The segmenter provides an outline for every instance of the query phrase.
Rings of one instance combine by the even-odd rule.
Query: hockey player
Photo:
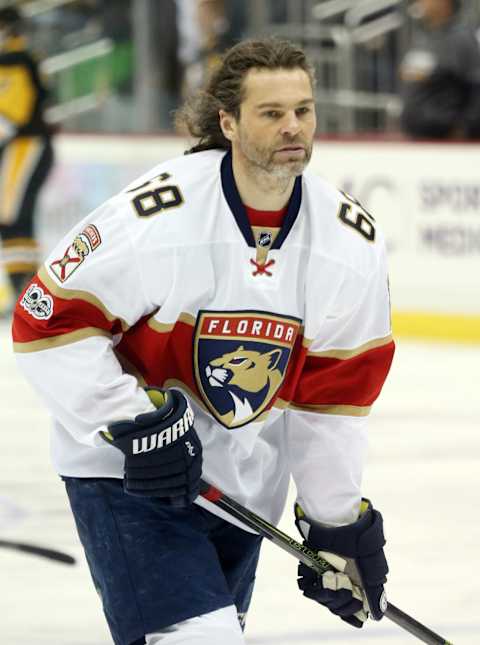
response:
[[[19,365],[54,415],[52,450],[54,466],[65,482],[79,534],[115,645],[242,645],[242,628],[252,592],[260,545],[259,536],[243,528],[198,494],[201,476],[270,521],[277,522],[283,510],[291,474],[297,487],[296,522],[309,547],[353,559],[363,584],[355,586],[344,573],[329,572],[319,577],[300,564],[299,585],[303,592],[358,628],[369,615],[379,620],[385,608],[383,589],[387,571],[381,515],[360,494],[367,440],[366,419],[389,370],[393,353],[384,242],[373,219],[355,200],[304,169],[310,158],[315,127],[313,71],[302,50],[285,41],[265,39],[240,43],[228,51],[206,87],[177,117],[199,141],[188,155],[162,163],[94,211],[58,244],[17,302],[13,333]]]
[[[23,35],[24,28],[22,18],[18,10],[14,7],[0,8],[0,223],[1,257],[5,272],[10,281],[15,301],[38,268],[38,249],[34,234],[34,215],[37,198],[51,168],[53,158],[50,127],[44,122],[43,113],[46,97],[46,91],[39,74],[37,63],[28,50]]]

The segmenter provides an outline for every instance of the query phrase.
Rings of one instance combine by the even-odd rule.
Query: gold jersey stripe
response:
[[[321,352],[309,351],[308,356],[327,358],[332,358],[344,360],[357,356],[367,351],[387,345],[394,340],[391,334],[386,337],[372,340],[356,348],[350,349],[332,349]]]
[[[30,353],[67,345],[83,340],[90,337],[99,336],[107,337],[111,339],[112,337],[110,333],[102,329],[91,327],[86,328],[60,335],[28,342],[17,342],[13,343],[13,346],[15,353]]]
[[[38,270],[38,275],[41,280],[53,295],[66,300],[79,299],[91,304],[101,311],[106,318],[110,321],[119,320],[123,331],[127,331],[130,326],[127,322],[118,316],[113,315],[97,297],[87,291],[70,289],[66,289],[57,285],[55,281],[49,275],[44,265]]]
[[[182,312],[177,320],[191,326],[195,326],[196,322],[196,317],[188,313],[184,312]]]
[[[359,417],[364,416],[368,416],[371,410],[371,406],[336,405],[331,405],[303,404],[299,405],[291,403],[290,402],[289,407],[295,410],[302,410],[324,414],[332,415],[351,416]]]
[[[173,329],[176,323],[161,323],[153,317],[148,319],[147,323],[148,327],[155,331],[159,333],[170,333]]]
[[[147,325],[153,330],[159,333],[168,333],[172,331],[175,326],[177,322],[182,322],[191,326],[195,326],[196,320],[194,316],[186,312],[182,312],[176,321],[172,323],[162,323],[155,319],[155,314],[147,321]]]
[[[280,398],[277,398],[274,403],[274,407],[278,408],[283,410],[284,409],[288,408],[290,404],[289,402],[284,400]]]

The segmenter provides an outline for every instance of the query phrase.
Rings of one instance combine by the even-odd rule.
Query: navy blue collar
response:
[[[221,179],[223,192],[226,200],[240,230],[245,240],[248,245],[255,248],[256,244],[248,218],[245,207],[238,192],[233,173],[232,158],[230,150],[224,157],[221,164]],[[271,249],[276,249],[280,248],[294,224],[298,215],[301,203],[302,193],[302,183],[301,176],[297,176],[295,180],[293,191],[287,206],[287,210],[282,227]]]

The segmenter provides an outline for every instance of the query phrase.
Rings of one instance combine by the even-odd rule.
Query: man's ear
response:
[[[225,138],[230,141],[233,141],[236,135],[236,120],[234,116],[230,113],[223,110],[219,110],[219,121],[220,127]]]

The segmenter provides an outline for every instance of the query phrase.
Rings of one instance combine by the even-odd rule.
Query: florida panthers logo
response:
[[[299,319],[273,316],[262,312],[203,312],[199,315],[195,336],[195,372],[197,384],[206,404],[217,419],[226,427],[233,428],[244,425],[256,418],[271,405],[283,381],[290,356],[300,325]]]

